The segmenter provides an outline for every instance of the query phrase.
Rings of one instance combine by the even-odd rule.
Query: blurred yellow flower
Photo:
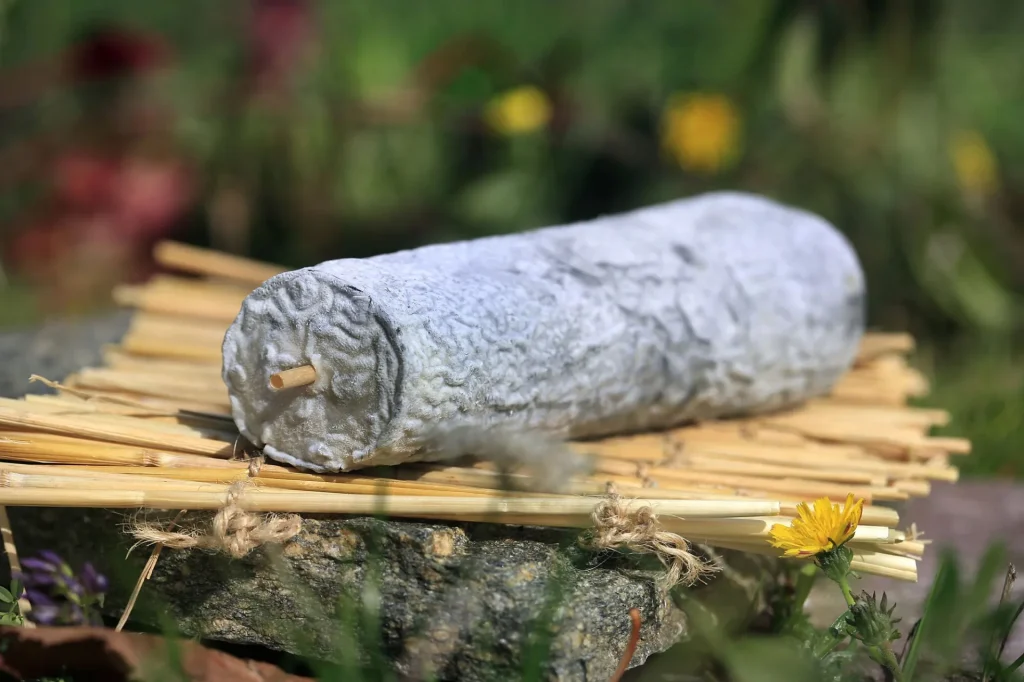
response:
[[[721,94],[697,94],[672,96],[663,114],[661,129],[662,146],[685,169],[700,173],[714,174],[726,167],[737,157],[740,141],[740,116],[730,99]]]
[[[549,99],[543,91],[533,86],[522,86],[496,96],[487,104],[484,114],[484,119],[493,130],[504,135],[513,135],[533,132],[547,125],[552,115],[552,107]]]
[[[950,154],[959,185],[966,192],[979,195],[988,195],[996,190],[999,182],[996,158],[982,135],[975,131],[961,131],[953,136],[950,146]]]
[[[770,530],[771,545],[785,550],[785,555],[792,557],[811,557],[820,553],[833,550],[843,545],[852,538],[862,516],[863,499],[854,500],[854,495],[848,495],[844,506],[832,504],[828,498],[822,498],[813,503],[813,508],[804,501],[797,506],[798,517],[788,525],[776,524]]]

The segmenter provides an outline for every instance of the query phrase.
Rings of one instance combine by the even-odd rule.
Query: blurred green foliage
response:
[[[86,28],[109,25],[154,32],[171,45],[169,68],[138,80],[131,95],[161,109],[170,123],[159,143],[188,165],[195,190],[169,236],[292,266],[576,220],[724,187],[757,192],[819,212],[845,231],[860,254],[870,282],[870,313],[873,326],[907,330],[945,354],[965,336],[1019,347],[1024,287],[1024,82],[1024,3],[911,0],[722,0],[714,2],[587,0],[497,2],[378,0],[242,0],[141,3],[131,0],[7,0],[0,5],[0,67],[10,70],[52,59],[80,41]],[[95,137],[117,112],[107,83],[58,87],[0,110],[0,238],[21,229],[28,206],[47,198],[47,165],[12,179],[11,151],[43,138],[47,151]],[[937,361],[939,398],[964,405],[957,426],[998,413],[987,439],[1019,437],[1022,379],[980,354]],[[498,127],[488,112],[525,86],[540,91],[544,106],[516,114],[532,125]],[[963,365],[948,381],[942,375],[953,363]]]

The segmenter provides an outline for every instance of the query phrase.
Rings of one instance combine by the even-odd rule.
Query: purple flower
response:
[[[109,587],[109,583],[106,577],[99,573],[90,562],[86,562],[79,574],[79,578],[84,589],[91,594],[104,594]]]
[[[47,593],[30,589],[26,591],[26,595],[33,608],[36,608],[42,606],[56,606],[56,603]]]
[[[55,606],[46,605],[37,607],[34,605],[30,615],[33,621],[41,625],[54,625],[59,621],[61,613],[59,607]]]
[[[69,609],[65,611],[65,616],[64,621],[70,625],[79,625],[88,623],[95,624],[101,623],[101,619],[96,615],[86,616],[85,612],[82,607],[76,604],[71,604]]]
[[[29,573],[24,576],[23,581],[26,586],[36,586],[53,585],[58,582],[58,576],[52,573]]]
[[[61,624],[66,625],[102,622],[97,607],[102,605],[109,583],[106,577],[99,573],[91,563],[84,564],[77,575],[65,561],[54,552],[46,550],[39,553],[38,557],[25,558],[21,563],[30,570],[22,578],[28,589],[29,600],[33,606],[32,618],[42,624]]]
[[[58,567],[45,560],[30,557],[22,560],[22,566],[33,571],[44,573],[57,573]],[[27,574],[30,576],[33,574]]]
[[[65,565],[64,559],[54,552],[50,550],[42,550],[38,553],[40,557],[54,566],[55,570]]]

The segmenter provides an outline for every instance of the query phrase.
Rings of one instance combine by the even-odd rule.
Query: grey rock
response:
[[[433,672],[441,680],[516,680],[533,664],[543,680],[607,680],[617,665],[630,635],[629,609],[640,608],[643,624],[633,667],[654,653],[667,649],[687,633],[684,615],[656,585],[657,569],[618,557],[588,554],[574,546],[574,533],[517,527],[396,522],[364,518],[348,519],[306,518],[300,535],[281,547],[263,547],[241,560],[195,550],[165,550],[133,616],[134,625],[154,629],[169,622],[184,635],[240,644],[253,644],[323,660],[373,665],[375,657],[415,680]],[[13,529],[23,555],[53,548],[78,565],[89,559],[113,576],[114,588],[105,606],[112,619],[118,616],[149,552],[138,550],[125,560],[131,542],[123,532],[126,516],[112,511],[10,508]],[[760,576],[766,565],[758,559],[729,554],[727,572],[693,591],[711,611],[740,620],[752,617],[760,607]],[[208,514],[195,514],[194,523],[209,524]]]
[[[640,563],[614,554],[592,555],[576,546],[577,533],[509,526],[400,522],[375,518],[306,517],[301,533],[283,546],[261,548],[241,560],[195,550],[165,550],[133,614],[134,628],[174,628],[186,635],[239,644],[252,644],[326,660],[358,660],[369,666],[377,659],[414,679],[425,670],[433,670],[440,680],[513,680],[535,665],[539,680],[603,680],[612,675],[630,634],[629,608],[639,608],[643,619],[641,642],[632,663],[635,667],[687,635],[684,614],[654,586],[659,567],[650,559]],[[105,608],[112,619],[119,616],[148,555],[144,548],[133,550],[125,526],[133,521],[129,514],[107,510],[44,508],[8,508],[15,537],[23,557],[45,549],[55,549],[76,566],[91,560],[113,580]],[[0,344],[18,359],[13,365],[0,365],[0,372],[43,373],[58,377],[99,356],[98,344],[115,339],[125,320],[105,318],[66,327],[48,351],[31,332],[0,338]],[[724,572],[692,593],[724,620],[741,623],[760,610],[764,560],[730,553],[723,555]],[[183,523],[208,526],[211,515],[191,512]],[[10,396],[20,393],[23,384],[8,382],[4,389]]]
[[[333,261],[273,277],[248,296],[224,340],[224,375],[238,429],[271,458],[317,471],[346,470],[444,454],[431,448],[430,428],[453,421],[485,430],[509,427],[556,437],[592,437],[671,426],[687,421],[779,409],[828,392],[853,361],[864,327],[865,280],[855,253],[842,234],[822,218],[754,195],[715,193],[577,224],[423,248],[368,258]],[[277,392],[268,387],[271,374],[310,363],[318,370],[313,385]]]
[[[53,392],[42,384],[29,382],[30,375],[35,374],[54,380],[59,380],[83,367],[97,364],[100,360],[103,345],[117,342],[127,330],[131,315],[126,311],[120,311],[97,317],[49,321],[40,327],[16,330],[0,330],[0,397],[17,397],[30,393],[44,393]]]

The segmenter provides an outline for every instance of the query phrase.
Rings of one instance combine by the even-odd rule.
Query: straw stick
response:
[[[256,286],[285,270],[274,265],[171,241],[166,241],[158,244],[155,249],[154,256],[158,263],[166,267],[200,275],[211,275],[235,280]]]
[[[394,494],[432,496],[436,497],[458,496],[498,497],[511,495],[520,496],[548,496],[543,493],[510,492],[490,489],[453,486],[361,476],[338,475],[327,480],[315,475],[295,473],[293,478],[275,476],[261,470],[256,476],[250,476],[247,465],[229,469],[216,468],[147,468],[79,466],[62,468],[50,466],[46,469],[61,469],[58,473],[62,475],[95,476],[124,476],[224,484],[242,480],[250,480],[256,485],[268,489],[273,488],[361,494]],[[142,483],[136,478],[133,483],[145,487],[146,483]],[[0,464],[0,470],[11,465]]]
[[[909,499],[907,493],[892,488],[859,486],[850,487],[803,479],[785,478],[774,479],[712,473],[662,467],[651,467],[647,475],[658,482],[675,480],[685,482],[716,483],[755,490],[779,493],[788,493],[810,497],[829,496],[844,497],[850,493],[865,499],[900,500]]]
[[[105,443],[66,436],[56,436],[51,434],[0,432],[0,458],[25,462],[78,465],[108,465],[146,467],[233,467],[246,465],[208,456],[166,451],[115,443]]]
[[[154,410],[165,413],[184,411],[220,418],[231,416],[225,407],[214,404],[189,401],[179,398],[164,398],[137,393],[102,389],[88,389],[97,400],[126,401],[149,407]],[[75,374],[65,379],[65,385],[72,388],[77,388]]]
[[[484,514],[499,513],[503,515],[590,515],[599,500],[570,496],[555,498],[512,497],[507,498],[387,496],[281,491],[270,492],[251,488],[240,495],[238,502],[243,510],[255,512],[272,512],[362,514],[386,513],[391,515],[428,518],[433,514]],[[227,503],[227,486],[220,492],[139,489],[133,490],[96,490],[49,488],[0,489],[0,504],[11,506],[154,508],[219,509]],[[733,522],[753,529],[769,522],[762,518],[754,519],[754,526],[745,517],[752,511],[778,513],[778,504],[740,500],[646,500],[647,504],[663,517],[686,516],[686,521],[671,519],[674,523],[702,523],[691,519],[713,519],[728,530]],[[863,533],[866,539],[873,539],[877,534],[868,529]],[[744,534],[736,528],[733,533]]]
[[[671,442],[666,434],[644,434],[630,437],[616,437],[595,441],[588,441],[571,443],[570,448],[576,453],[651,463],[661,463],[671,455]]]
[[[868,543],[852,542],[850,547],[856,550],[871,551],[877,551],[889,555],[913,559],[920,559],[924,555],[926,544],[919,541],[904,540],[903,542],[885,545]]]
[[[76,374],[75,386],[117,392],[127,392],[184,401],[194,404],[205,404],[218,409],[227,409],[230,405],[227,391],[222,382],[210,383],[205,384],[194,377],[185,376],[180,378],[175,378],[114,369],[98,369],[86,368]]]
[[[207,380],[218,380],[221,376],[221,363],[201,363],[163,358],[156,358],[133,355],[116,346],[111,345],[104,348],[103,353],[103,365],[112,369],[141,370],[157,374],[173,376],[194,375]]]
[[[23,575],[18,552],[15,544],[12,526],[5,506],[0,506],[0,534],[2,538],[11,576],[18,576]],[[24,619],[23,626],[30,628],[35,628],[35,623],[29,619],[32,608],[31,603],[24,594],[14,594],[19,610]]]
[[[776,525],[790,525],[793,519],[786,517],[771,517],[732,519],[727,520],[714,518],[700,519],[689,518],[685,519],[671,518],[663,514],[659,519],[664,529],[682,534],[694,541],[704,538],[748,537],[767,538],[772,527]],[[904,536],[898,531],[883,527],[860,525],[855,531],[854,538],[860,542],[883,543],[891,543],[901,541]]]
[[[11,411],[28,414],[49,415],[61,417],[80,417],[88,413],[90,421],[131,430],[144,430],[152,433],[209,438],[230,443],[237,439],[237,431],[232,428],[228,430],[226,422],[220,422],[221,428],[202,428],[180,423],[170,423],[137,418],[133,416],[90,409],[90,403],[81,403],[27,400],[10,400],[0,398],[0,409],[6,408]]]
[[[918,578],[916,562],[913,568],[899,569],[876,563],[871,553],[855,551],[854,557],[850,568],[861,573],[881,576],[911,582],[917,582]],[[759,544],[752,542],[737,541],[729,539],[717,539],[707,543],[713,546],[750,553],[781,558],[783,552],[768,545]]]
[[[874,457],[863,451],[859,457],[824,455],[821,451],[811,454],[805,453],[803,448],[782,448],[743,443],[737,443],[724,446],[709,445],[694,449],[692,453],[675,460],[681,465],[685,465],[695,458],[712,458],[717,461],[784,463],[791,466],[799,466],[805,477],[818,476],[807,472],[811,470],[838,470],[876,476],[927,479],[954,482],[959,478],[959,471],[954,467],[918,462],[902,462]]]
[[[640,479],[607,475],[587,477],[584,481],[573,481],[566,486],[576,493],[584,495],[599,495],[604,493],[607,481],[612,480],[624,494],[629,490],[632,497],[651,498],[672,494],[693,498],[721,499],[750,498],[786,499],[795,515],[797,502],[814,500],[823,496],[834,502],[844,502],[848,493],[855,493],[855,488],[837,486],[826,494],[816,491],[801,495],[789,493],[782,494],[755,486],[746,486],[738,493],[735,488],[723,485],[684,483],[674,480],[658,480],[654,487],[642,487]],[[477,469],[424,464],[406,464],[394,470],[393,475],[404,480],[411,479],[474,487],[493,488],[501,485],[502,480],[496,472]],[[894,511],[879,507],[864,507],[885,520],[879,523],[894,526],[900,518]],[[508,482],[536,482],[524,476],[511,475]],[[904,500],[910,496],[897,491],[892,497]],[[867,501],[871,500],[869,495],[861,495]]]
[[[903,542],[892,545],[879,545],[875,548],[883,552],[900,556],[906,556],[920,559],[924,554],[928,543],[922,541],[906,540]]]
[[[6,466],[0,464],[0,488],[15,489],[44,489],[58,491],[73,491],[77,490],[106,491],[121,489],[144,489],[148,491],[170,491],[219,493],[225,491],[225,486],[221,484],[182,480],[155,478],[146,478],[142,486],[137,485],[138,480],[131,476],[124,478],[108,475],[87,476],[83,475],[59,475],[55,473],[23,473],[11,470]]]
[[[928,481],[916,480],[897,480],[893,482],[894,487],[905,492],[914,497],[926,497],[931,494],[931,486]]]
[[[133,418],[133,424],[155,423],[175,425],[188,429],[188,433],[230,441],[237,437],[237,431],[229,418],[219,416],[180,410],[162,410],[107,401],[102,399],[83,400],[64,394],[55,396],[30,394],[23,397],[23,403],[33,404],[29,409],[33,409],[37,405],[43,405],[43,411],[50,409],[51,413],[72,414],[110,414]]]
[[[856,364],[862,364],[880,356],[888,354],[906,354],[912,352],[916,346],[913,336],[906,333],[886,333],[874,332],[866,334],[862,340],[856,359]]]
[[[813,468],[803,468],[745,461],[731,460],[727,458],[717,458],[709,456],[691,455],[684,460],[687,469],[720,473],[739,473],[749,476],[760,476],[772,478],[799,478],[811,480],[819,480],[837,483],[845,483],[884,487],[887,483],[886,477],[869,472],[849,471],[839,469]]]
[[[455,495],[497,496],[522,495],[550,496],[551,493],[512,492],[487,487],[431,483],[420,480],[403,480],[346,474],[328,476],[294,471],[282,471],[265,467],[252,480],[259,486],[373,494],[411,494],[436,496]],[[248,478],[247,466],[238,462],[236,467],[231,469],[193,468],[151,468],[78,466],[65,469],[86,472],[105,472],[208,482],[226,483]],[[617,492],[627,498],[646,499],[707,499],[730,500],[737,499],[735,495],[716,495],[705,490],[683,491],[620,485]],[[865,505],[862,519],[865,524],[895,527],[899,522],[899,516],[893,509]],[[577,495],[600,496],[605,494],[605,485],[571,481],[567,491]],[[796,516],[796,501],[781,502],[780,514],[788,516]]]
[[[231,296],[182,297],[179,292],[170,291],[151,286],[120,285],[113,290],[113,297],[116,303],[123,306],[137,308],[144,311],[166,315],[194,317],[229,324],[239,312],[243,296],[234,300]]]
[[[897,431],[883,432],[868,432],[851,424],[821,422],[809,419],[795,412],[794,414],[765,417],[764,421],[785,430],[789,430],[826,441],[836,442],[857,443],[876,450],[881,454],[914,455],[915,449],[926,450],[937,450],[957,454],[968,454],[971,449],[970,443],[967,439],[927,437],[914,433],[902,433]]]
[[[175,342],[152,337],[143,337],[129,333],[122,340],[119,346],[127,352],[136,355],[161,357],[215,364],[222,361],[220,349],[200,345]]]
[[[123,612],[114,630],[120,632],[127,622],[133,610],[144,584],[152,575],[164,546],[160,543],[156,543],[151,551],[150,555],[135,585]],[[186,510],[180,510],[167,526],[165,532],[171,532],[184,514]]]
[[[131,333],[140,336],[151,336],[184,340],[194,343],[218,347],[223,341],[226,331],[226,326],[222,322],[205,320],[181,316],[163,315],[144,312],[134,314],[129,327]]]
[[[836,417],[841,417],[845,416],[856,419],[915,427],[925,429],[933,427],[949,425],[950,413],[946,410],[901,406],[897,408],[872,405],[839,405],[829,400],[817,399],[808,402],[804,408],[808,413]]]

